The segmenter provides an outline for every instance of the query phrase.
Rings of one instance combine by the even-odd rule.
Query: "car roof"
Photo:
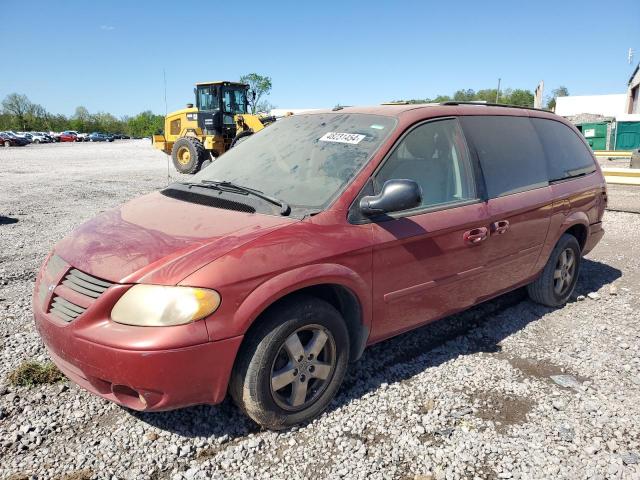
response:
[[[303,112],[300,114],[345,113],[371,114],[395,117],[403,117],[410,113],[412,117],[421,117],[426,118],[451,115],[496,115],[527,116],[547,118],[561,118],[551,112],[532,108],[510,105],[467,102],[446,102],[442,103],[410,104],[406,103],[393,103],[369,106],[353,106],[337,107],[333,109],[311,111],[307,113]]]

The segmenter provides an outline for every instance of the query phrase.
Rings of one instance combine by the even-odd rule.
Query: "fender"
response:
[[[533,270],[533,278],[535,278],[542,270],[546,264],[552,251],[562,234],[570,228],[576,225],[583,225],[587,230],[587,236],[589,232],[589,219],[584,211],[572,211],[567,215],[557,214],[552,217],[549,227],[549,232],[558,232],[554,235],[549,234],[538,258],[538,260]]]
[[[263,311],[276,301],[290,293],[315,285],[328,284],[337,284],[349,289],[356,297],[360,304],[362,315],[362,326],[370,332],[372,314],[371,309],[371,288],[363,278],[354,271],[342,265],[336,264],[313,264],[287,271],[272,278],[261,284],[249,294],[236,311],[232,319],[232,329],[243,335]]]

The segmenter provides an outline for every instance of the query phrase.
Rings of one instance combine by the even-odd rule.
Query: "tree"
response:
[[[454,93],[453,98],[454,101],[472,101],[476,99],[476,94],[474,90],[472,89],[469,89],[465,90],[459,90]]]
[[[534,103],[534,95],[531,91],[522,89],[518,89],[512,90],[509,89],[505,99],[501,97],[503,103],[520,106],[533,107]]]
[[[26,117],[32,105],[29,99],[24,95],[15,93],[11,93],[3,100],[2,105],[5,112],[15,117],[19,130],[27,130]]]
[[[253,94],[249,96],[249,104],[251,108],[251,112],[255,113],[262,97],[269,94],[272,88],[272,81],[270,77],[260,75],[256,73],[250,73],[240,77],[240,82],[243,83],[248,84]]]
[[[555,111],[556,103],[556,99],[559,97],[569,96],[569,92],[566,86],[561,86],[551,91],[553,92],[550,98],[548,98],[547,105],[547,109],[550,110]]]
[[[256,111],[258,112],[262,112],[269,113],[272,109],[276,108],[275,106],[268,101],[267,100],[263,100],[258,104],[256,106]]]
[[[133,117],[128,119],[127,124],[127,129],[130,136],[137,137],[145,137],[150,136],[162,130],[164,125],[164,117],[161,115],[156,115],[149,111],[144,111]]]

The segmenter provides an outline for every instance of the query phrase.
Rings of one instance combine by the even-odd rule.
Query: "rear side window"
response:
[[[560,180],[590,173],[595,171],[595,165],[590,152],[578,135],[567,126],[556,121],[532,117],[531,121],[538,134],[548,161],[549,177],[550,181]]]
[[[488,197],[494,198],[548,185],[548,175],[544,152],[537,134],[528,117],[494,116],[468,116],[461,117],[464,133],[476,148],[484,175]]]

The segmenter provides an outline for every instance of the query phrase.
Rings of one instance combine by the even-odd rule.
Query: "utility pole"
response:
[[[501,78],[498,79],[498,84],[497,88],[496,97],[495,103],[497,104],[499,100],[500,88],[501,82]]]

